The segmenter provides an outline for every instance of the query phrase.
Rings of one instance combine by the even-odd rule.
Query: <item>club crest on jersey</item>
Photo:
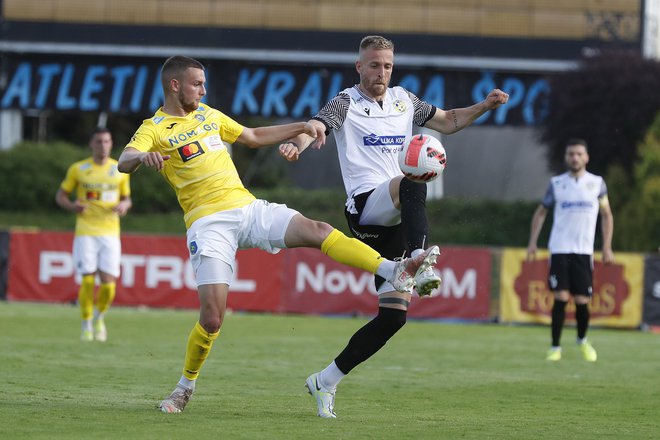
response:
[[[394,109],[400,113],[404,113],[406,111],[407,107],[406,103],[403,101],[399,99],[398,99],[394,101],[392,105],[393,105]]]
[[[205,152],[198,141],[193,141],[195,142],[190,143],[178,148],[177,150],[184,163],[194,158],[199,156]]]
[[[197,114],[196,113],[195,118],[198,120],[202,122],[205,121],[205,117],[201,114]]]
[[[190,253],[191,255],[195,255],[198,250],[198,247],[196,242],[195,241],[191,241],[190,244]]]

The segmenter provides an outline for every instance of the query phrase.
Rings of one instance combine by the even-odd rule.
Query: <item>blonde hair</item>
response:
[[[359,52],[361,53],[365,50],[369,49],[386,50],[390,50],[394,51],[394,43],[390,40],[384,37],[376,35],[372,35],[364,37],[361,41]]]

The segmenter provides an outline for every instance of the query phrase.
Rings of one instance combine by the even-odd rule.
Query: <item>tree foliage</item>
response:
[[[632,52],[611,52],[584,59],[577,70],[566,72],[550,79],[552,93],[550,97],[550,111],[541,129],[542,140],[550,147],[548,151],[549,161],[554,170],[563,169],[565,144],[567,139],[576,137],[586,139],[589,145],[590,159],[589,170],[595,173],[605,175],[610,164],[619,164],[626,173],[631,173],[637,158],[637,145],[643,140],[647,130],[660,110],[660,61],[647,60]]]
[[[660,112],[654,123],[650,128],[643,142],[639,144],[639,159],[636,163],[633,170],[634,179],[631,184],[620,166],[613,166],[607,176],[609,192],[613,210],[615,214],[615,230],[614,241],[615,247],[620,249],[644,251],[657,251],[660,247]]]

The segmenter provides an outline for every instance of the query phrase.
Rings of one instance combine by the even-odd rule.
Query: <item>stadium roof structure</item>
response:
[[[152,57],[162,58],[178,53],[205,59],[224,59],[280,63],[320,64],[352,64],[356,59],[357,43],[365,34],[361,32],[350,32],[267,29],[159,26],[140,25],[39,22],[3,20],[0,30],[0,52],[11,53]],[[641,42],[564,39],[530,39],[499,37],[404,34],[385,34],[396,42],[397,65],[413,67],[418,66],[439,67],[447,69],[505,69],[514,71],[547,72],[560,71],[572,68],[580,58],[605,48],[619,48],[641,51]]]

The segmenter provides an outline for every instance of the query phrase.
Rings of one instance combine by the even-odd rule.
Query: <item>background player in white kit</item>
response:
[[[414,182],[404,177],[398,165],[397,155],[406,139],[411,137],[413,124],[427,127],[445,134],[454,133],[469,125],[482,114],[507,102],[509,96],[500,90],[493,90],[483,102],[468,107],[445,111],[423,101],[401,87],[388,87],[394,63],[394,44],[382,36],[367,36],[360,42],[359,57],[355,65],[360,78],[360,83],[341,92],[326,104],[310,123],[327,131],[334,129],[342,175],[348,198],[345,211],[352,234],[388,258],[419,255],[427,247],[428,225],[426,214],[426,184]],[[376,285],[379,295],[379,311],[376,317],[353,335],[347,346],[326,369],[309,377],[305,385],[317,401],[319,417],[334,418],[334,394],[339,381],[355,367],[376,353],[405,323],[412,292],[397,292],[383,278],[376,276]],[[288,160],[296,160],[301,152],[312,143],[312,138],[303,134],[280,146],[280,154]],[[430,267],[426,272],[416,279],[416,291],[421,296],[429,295],[442,281]]]
[[[550,288],[554,293],[554,302],[552,312],[552,346],[548,351],[546,359],[550,361],[559,361],[561,357],[560,339],[565,317],[565,309],[570,296],[573,295],[576,307],[577,340],[586,361],[593,362],[597,361],[597,353],[586,337],[590,316],[588,306],[592,293],[592,280],[594,239],[599,211],[601,215],[602,248],[603,262],[607,264],[614,261],[611,244],[613,233],[613,218],[608,199],[606,185],[602,177],[587,172],[586,168],[589,158],[586,141],[579,139],[572,139],[567,142],[565,157],[568,171],[560,175],[552,177],[544,199],[533,215],[528,248],[528,259],[533,259],[537,251],[537,240],[549,209],[554,207],[554,219],[548,246],[551,258],[548,282]]]

